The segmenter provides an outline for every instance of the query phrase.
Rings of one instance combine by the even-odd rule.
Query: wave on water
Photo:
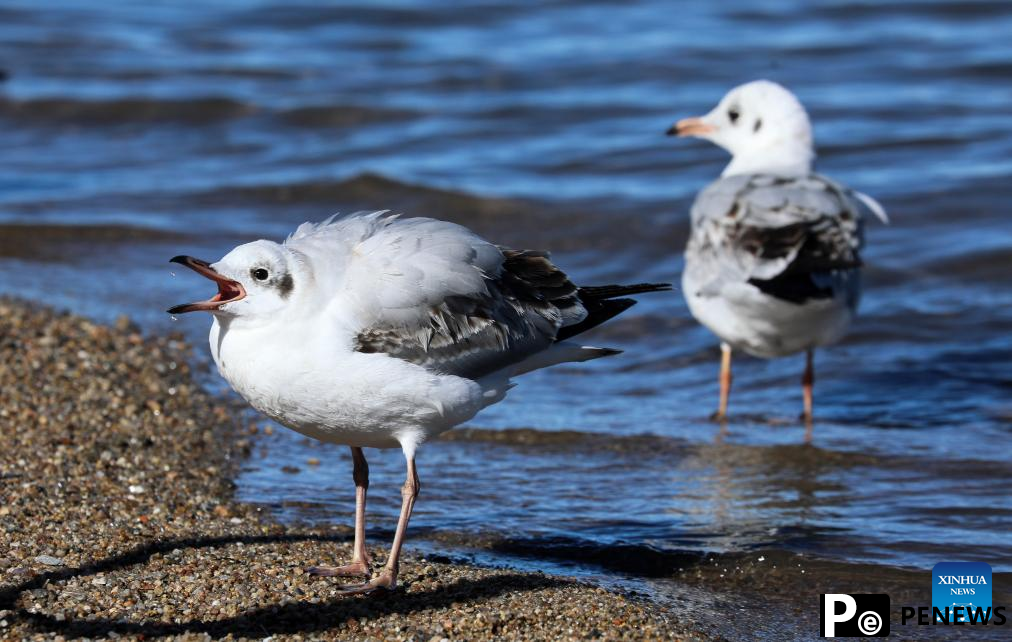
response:
[[[85,261],[98,246],[180,242],[191,237],[183,232],[122,225],[69,225],[47,224],[0,224],[0,255],[7,259],[42,261]]]
[[[170,99],[140,96],[89,100],[59,97],[20,99],[0,97],[0,118],[24,123],[39,124],[98,126],[111,126],[144,123],[176,123],[190,125],[201,125],[259,115],[275,117],[280,123],[298,127],[319,128],[339,128],[406,120],[418,116],[415,111],[346,104],[316,104],[273,111],[262,106],[228,97],[216,96]],[[5,79],[4,71],[0,69],[0,82]]]
[[[549,431],[526,428],[485,429],[464,427],[441,434],[437,440],[444,442],[483,443],[509,446],[519,449],[534,449],[540,452],[556,450],[566,452],[610,453],[656,457],[668,457],[673,463],[679,460],[696,458],[709,464],[737,465],[741,467],[776,466],[804,468],[814,465],[845,468],[882,465],[879,457],[865,453],[847,453],[825,449],[804,443],[757,447],[752,445],[729,443],[700,443],[681,438],[650,434],[628,435],[613,435],[572,430],[557,430]]]
[[[285,110],[279,113],[280,119],[285,123],[297,126],[313,128],[324,128],[347,127],[406,120],[419,116],[417,112],[409,110],[388,109],[371,106],[341,105],[309,105]]]
[[[192,201],[204,206],[299,207],[297,218],[314,217],[319,220],[330,214],[382,209],[408,216],[429,216],[459,223],[506,245],[525,246],[533,239],[556,252],[593,248],[603,250],[628,250],[628,241],[640,223],[617,221],[607,213],[571,206],[561,206],[526,199],[482,196],[461,191],[423,185],[394,179],[372,172],[364,172],[343,180],[311,180],[289,183],[227,186],[189,196]],[[645,251],[649,248],[645,244],[636,250]]]
[[[84,100],[65,98],[41,98],[20,100],[0,98],[0,117],[23,122],[49,122],[62,124],[91,125],[118,125],[130,123],[173,122],[197,124],[231,119],[249,115],[257,111],[255,106],[226,97],[213,97],[172,100],[142,97],[101,100]]]

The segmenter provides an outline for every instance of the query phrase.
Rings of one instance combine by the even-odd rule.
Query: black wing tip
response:
[[[670,283],[641,283],[623,286],[617,286],[624,289],[630,290],[629,294],[636,293],[644,293],[662,291],[671,291],[674,286]]]
[[[617,299],[599,299],[584,300],[589,316],[575,325],[561,327],[556,337],[556,341],[562,341],[587,331],[617,316],[636,304],[636,300],[627,298]]]
[[[600,358],[614,356],[622,354],[624,350],[612,348],[602,348],[595,347],[589,348],[596,352],[595,358]]]
[[[666,291],[671,291],[674,287],[669,283],[638,283],[640,284],[618,285],[592,286],[579,287],[579,292],[581,299],[590,299],[605,300],[625,296],[655,292]]]

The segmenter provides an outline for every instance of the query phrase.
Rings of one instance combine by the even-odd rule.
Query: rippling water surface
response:
[[[843,344],[817,354],[817,420],[810,444],[799,421],[801,358],[736,361],[731,423],[723,429],[706,421],[716,402],[717,351],[713,337],[692,322],[678,292],[647,297],[625,316],[594,333],[593,342],[626,350],[619,358],[537,372],[460,432],[422,449],[419,467],[424,489],[412,525],[416,544],[496,563],[555,568],[646,588],[658,599],[693,603],[686,567],[731,563],[758,574],[778,559],[785,586],[803,586],[806,563],[834,587],[857,590],[863,578],[927,584],[925,569],[942,560],[985,560],[999,572],[1012,572],[1012,459],[1008,445],[1012,431],[1012,227],[1010,217],[1012,12],[1001,2],[720,2],[675,8],[668,2],[462,2],[442,7],[406,2],[348,4],[259,2],[187,3],[6,2],[0,11],[0,284],[1,289],[107,320],[125,311],[153,331],[180,330],[202,346],[208,320],[189,317],[175,324],[160,311],[206,286],[188,275],[174,278],[165,260],[182,252],[213,259],[246,239],[282,237],[297,224],[339,211],[380,208],[453,219],[505,244],[554,250],[555,259],[580,283],[679,279],[690,199],[727,162],[722,150],[662,135],[673,119],[706,111],[733,84],[762,76],[781,81],[797,91],[815,121],[820,170],[881,199],[894,218],[890,227],[870,223],[862,315]],[[280,431],[259,440],[238,481],[241,496],[292,520],[349,522],[354,498],[347,452]],[[376,537],[390,533],[399,502],[402,456],[374,452],[371,506]],[[714,575],[706,587],[738,591]]]

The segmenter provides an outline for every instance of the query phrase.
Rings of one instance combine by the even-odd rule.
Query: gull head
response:
[[[177,256],[169,260],[185,266],[216,283],[219,291],[212,298],[203,301],[178,305],[166,311],[175,314],[197,311],[207,311],[219,317],[238,317],[253,320],[269,320],[284,312],[301,284],[305,285],[307,268],[294,251],[273,241],[261,240],[236,247],[219,261],[213,264],[187,256]]]
[[[808,116],[803,106],[791,92],[779,84],[765,80],[757,80],[736,87],[727,93],[715,108],[703,116],[681,119],[667,131],[668,135],[699,137],[710,141],[731,153],[732,160],[721,176],[751,173],[767,173],[790,176],[809,174],[814,156],[812,131]]]

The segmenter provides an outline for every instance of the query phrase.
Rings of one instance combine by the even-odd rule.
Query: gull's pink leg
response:
[[[345,594],[369,593],[379,589],[394,590],[396,586],[399,567],[399,557],[403,543],[406,530],[420,486],[414,463],[414,458],[411,454],[407,459],[407,477],[402,489],[402,507],[388,561],[378,575],[369,581],[362,584],[342,587]]]
[[[365,516],[366,498],[369,482],[368,478],[369,472],[368,465],[361,448],[357,447],[351,447],[354,466],[353,471],[353,477],[356,487],[356,500],[355,529],[353,558],[350,564],[342,566],[316,566],[308,568],[307,572],[313,575],[324,576],[349,576],[362,575],[369,576],[371,572],[369,556],[365,546]]]
[[[717,411],[711,415],[711,419],[718,421],[724,421],[727,417],[727,410],[732,379],[731,370],[731,346],[726,343],[721,343],[721,363],[719,379],[720,389],[719,407]]]
[[[802,418],[806,423],[810,423],[813,418],[813,390],[814,378],[813,355],[813,349],[808,349],[806,353],[806,367],[802,379],[804,408]]]

